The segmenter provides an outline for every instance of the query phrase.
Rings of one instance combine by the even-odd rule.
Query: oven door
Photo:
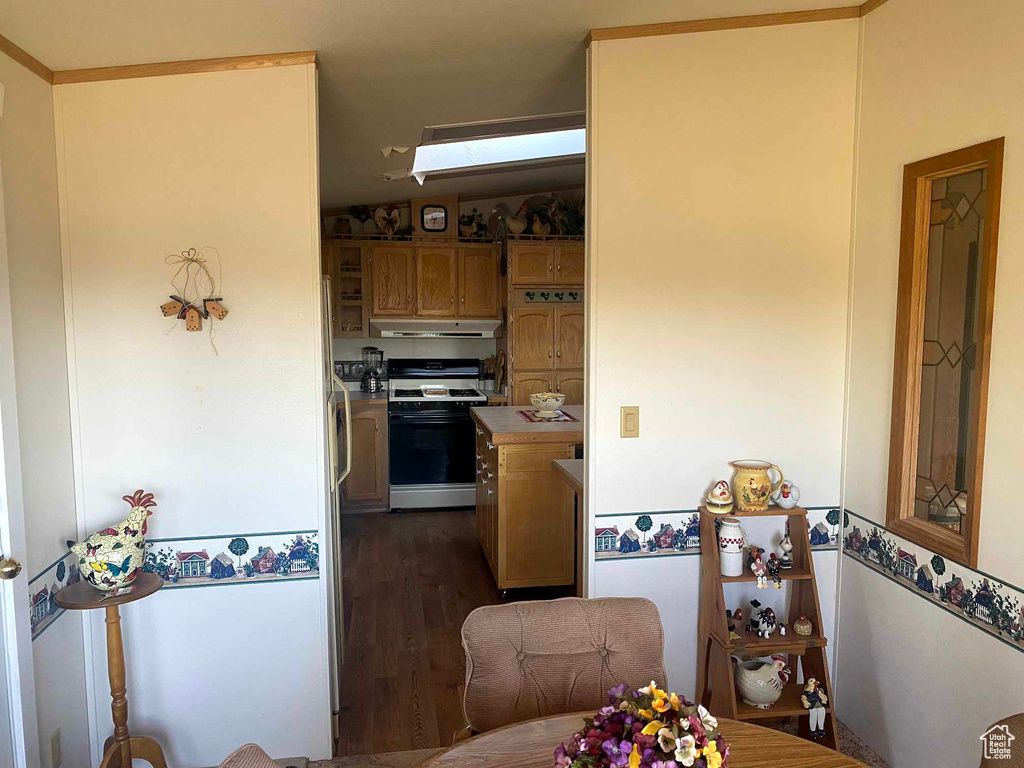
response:
[[[470,484],[475,482],[475,431],[470,413],[422,412],[412,413],[390,413],[389,418],[389,446],[390,482],[391,486],[442,484]]]

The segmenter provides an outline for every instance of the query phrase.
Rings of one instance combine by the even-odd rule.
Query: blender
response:
[[[364,372],[361,379],[360,388],[363,392],[375,393],[383,390],[383,385],[380,378],[383,365],[383,351],[376,347],[368,346],[362,348],[362,360],[364,368]]]

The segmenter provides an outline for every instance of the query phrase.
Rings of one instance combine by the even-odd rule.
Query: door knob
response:
[[[16,560],[12,558],[3,558],[0,562],[0,579],[9,580],[16,578],[22,572],[22,565]]]

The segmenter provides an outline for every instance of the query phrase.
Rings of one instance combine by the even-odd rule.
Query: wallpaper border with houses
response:
[[[1024,589],[982,571],[953,562],[892,532],[883,525],[847,509],[843,522],[843,552],[848,558],[884,577],[1015,649],[1024,653]]]
[[[147,539],[144,571],[157,573],[165,580],[165,589],[221,586],[318,579],[320,563],[318,535],[316,530],[291,531]],[[29,580],[29,609],[33,642],[67,611],[55,605],[54,594],[62,588],[81,579],[75,556],[69,551],[47,566]],[[39,589],[33,587],[40,581]]]
[[[73,554],[69,551],[55,560],[30,579],[28,583],[30,620],[32,641],[38,638],[64,614],[67,610],[56,606],[54,595],[63,587],[80,580],[80,574]],[[37,590],[34,585],[41,581],[43,582]]]
[[[604,513],[596,516],[599,522],[595,529],[594,551],[596,563],[618,560],[700,555],[699,528],[699,511],[694,509],[624,513]],[[839,522],[839,507],[834,506],[805,507],[808,511],[808,523],[811,530],[812,551],[838,550]],[[651,522],[651,527],[638,533],[639,525],[646,525],[645,517]],[[832,511],[837,522],[830,526],[826,519]],[[673,518],[666,522],[661,519],[667,516]],[[768,517],[781,513],[775,511]]]

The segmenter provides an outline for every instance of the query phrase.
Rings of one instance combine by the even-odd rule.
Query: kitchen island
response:
[[[583,406],[564,406],[563,411],[576,418],[576,422],[528,422],[518,412],[535,410],[521,406],[473,408],[471,414],[476,426],[476,518],[481,545],[498,587],[503,590],[526,587],[572,585],[575,579],[576,545],[573,495],[551,463],[555,460],[575,458],[577,444],[583,442]]]

